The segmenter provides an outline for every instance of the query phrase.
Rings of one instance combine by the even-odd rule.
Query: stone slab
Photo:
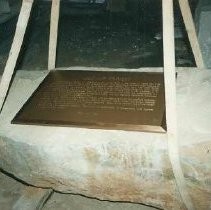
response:
[[[96,199],[87,198],[83,196],[77,195],[66,194],[55,192],[49,197],[48,196],[48,191],[39,189],[38,192],[40,192],[39,194],[29,190],[27,192],[31,194],[28,199],[25,198],[27,201],[31,200],[34,204],[35,196],[36,194],[39,201],[45,201],[44,205],[28,205],[30,208],[27,210],[34,210],[34,209],[38,210],[39,208],[43,210],[112,210],[151,210],[155,210],[155,208],[150,207],[138,204],[130,203],[120,203],[104,201],[100,201]],[[17,203],[18,199],[20,204],[20,198],[23,193],[26,186],[23,184],[0,172],[0,210],[12,210],[14,206]],[[22,206],[21,210],[24,210],[25,204],[25,201]],[[48,200],[46,200],[46,196],[41,196],[47,194]],[[43,204],[43,202],[36,202],[39,204]],[[29,198],[34,198],[30,200]],[[26,191],[25,195],[27,195]]]
[[[102,130],[93,130],[81,128],[48,127],[38,126],[16,125],[9,124],[13,118],[45,76],[47,72],[33,72],[21,71],[16,76],[2,113],[0,117],[0,167],[26,182],[39,187],[50,187],[62,192],[80,194],[104,200],[123,201],[142,203],[164,209],[185,209],[177,190],[170,162],[168,156],[166,135],[154,133]],[[211,71],[180,70],[178,74],[177,83],[177,94],[178,102],[177,107],[178,117],[180,156],[189,191],[198,210],[210,209],[211,183],[211,128]]]
[[[129,203],[118,202],[100,201],[96,199],[90,199],[83,196],[66,194],[54,193],[50,200],[45,205],[42,210],[156,210],[155,208],[139,204]]]

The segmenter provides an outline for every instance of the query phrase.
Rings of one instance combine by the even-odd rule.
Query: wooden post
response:
[[[23,41],[25,33],[28,23],[32,7],[34,0],[23,0],[23,1],[20,13],[18,20],[15,34],[14,38],[9,55],[2,77],[0,85],[0,112],[1,112],[10,84],[16,65]]]
[[[177,134],[177,122],[176,99],[176,82],[175,59],[175,53],[174,32],[174,28],[173,5],[173,0],[162,0],[163,16],[163,40],[164,62],[164,73],[165,89],[166,111],[167,130],[168,144],[169,155],[173,170],[178,189],[183,200],[188,210],[193,210],[194,208],[186,186],[185,180],[181,166],[179,155],[178,143]]]
[[[190,43],[194,56],[196,64],[198,68],[203,69],[204,67],[204,63],[202,54],[198,40],[198,39],[193,18],[188,0],[179,0],[180,9],[183,17],[184,22],[189,39]]]
[[[55,69],[56,65],[56,55],[57,47],[58,29],[59,18],[60,10],[60,0],[52,0],[51,18],[50,23],[50,30],[49,47],[49,51],[48,66],[48,70],[50,70]]]

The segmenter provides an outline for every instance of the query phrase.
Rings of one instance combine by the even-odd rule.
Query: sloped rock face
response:
[[[183,205],[176,186],[167,150],[167,139],[165,134],[102,130],[93,130],[77,128],[49,127],[10,124],[12,119],[45,76],[45,72],[23,72],[17,74],[11,90],[0,118],[0,168],[12,174],[30,184],[41,187],[50,187],[62,192],[80,194],[105,200],[138,202],[166,209],[185,209]],[[179,140],[181,161],[190,194],[198,210],[211,209],[210,203],[211,191],[211,97],[211,71],[194,71],[188,70],[179,72],[177,82]]]

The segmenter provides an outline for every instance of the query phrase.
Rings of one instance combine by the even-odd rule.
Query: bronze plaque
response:
[[[69,126],[93,128],[114,129],[129,130],[158,132],[165,132],[165,106],[163,73],[157,73],[123,72],[109,72],[87,71],[51,71],[19,112],[11,123],[45,125]]]

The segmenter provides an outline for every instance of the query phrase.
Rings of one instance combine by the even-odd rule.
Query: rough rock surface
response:
[[[116,202],[100,201],[96,199],[92,199],[84,197],[85,196],[67,194],[55,193],[52,196],[45,205],[42,210],[156,210],[155,208],[133,203]]]
[[[32,187],[27,186],[7,176],[0,172],[0,210],[15,210],[19,207],[20,210],[41,210],[39,209],[46,210],[112,210],[155,210],[155,208],[150,207],[132,203],[112,202],[105,201],[101,201],[94,199],[87,198],[83,196],[77,195],[66,194],[55,192],[49,197],[45,197],[49,195],[47,189],[42,189],[36,188],[31,192]]]
[[[77,128],[49,127],[10,124],[11,120],[45,76],[46,72],[28,72],[22,71],[17,74],[0,118],[0,167],[26,182],[39,187],[51,187],[61,192],[81,194],[105,200],[138,202],[166,209],[184,209],[176,186],[167,151],[167,140],[165,134],[102,130],[93,130]],[[187,70],[178,72],[177,82],[179,141],[181,161],[190,194],[197,209],[204,210],[211,209],[211,114],[211,71],[199,71]]]

